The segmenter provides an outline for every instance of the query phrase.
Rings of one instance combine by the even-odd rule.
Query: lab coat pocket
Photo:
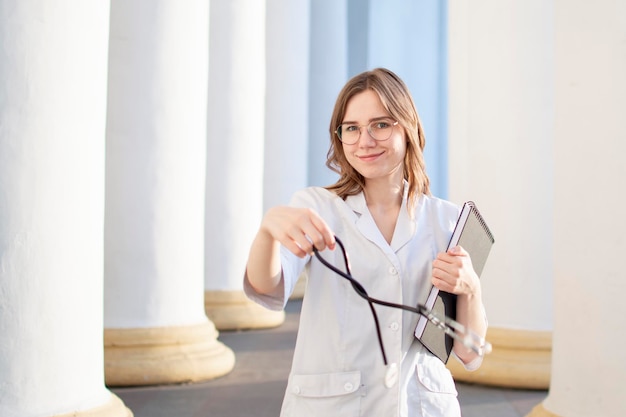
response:
[[[340,417],[357,417],[360,413],[361,398],[363,391],[361,384],[361,374],[358,370],[351,372],[343,372],[322,374],[290,375],[287,390],[289,394],[286,399],[285,410],[291,410],[285,415],[303,417],[335,416]]]
[[[433,356],[434,357],[428,357],[424,362],[416,364],[416,372],[419,383],[428,391],[434,393],[457,395],[457,392],[454,381],[450,372],[442,362]]]

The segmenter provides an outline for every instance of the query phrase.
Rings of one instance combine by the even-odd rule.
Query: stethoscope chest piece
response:
[[[397,383],[398,379],[398,368],[396,364],[397,363],[393,363],[388,366],[385,374],[384,383],[385,387],[390,388],[394,386]]]

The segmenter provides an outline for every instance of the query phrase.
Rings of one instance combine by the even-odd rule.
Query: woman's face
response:
[[[353,96],[348,102],[342,124],[349,123],[360,127],[352,127],[353,131],[360,130],[359,139],[353,144],[342,144],[344,153],[351,166],[365,178],[366,183],[370,180],[388,180],[396,185],[403,180],[403,167],[406,150],[406,141],[403,128],[398,124],[389,128],[391,132],[389,138],[385,140],[375,140],[371,135],[367,127],[372,122],[392,123],[396,122],[384,108],[378,95],[372,90],[367,90]]]

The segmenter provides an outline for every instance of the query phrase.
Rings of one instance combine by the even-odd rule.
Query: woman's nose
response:
[[[376,141],[371,134],[367,125],[362,127],[360,127],[360,133],[359,137],[358,142],[360,146],[370,146],[375,145]]]

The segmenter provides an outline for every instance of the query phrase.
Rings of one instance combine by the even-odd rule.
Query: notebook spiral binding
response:
[[[476,213],[477,218],[481,226],[485,231],[489,237],[492,242],[492,243],[496,241],[495,240],[491,231],[487,225],[485,221],[480,212],[473,201],[468,201],[467,204],[471,206],[472,211]]]

